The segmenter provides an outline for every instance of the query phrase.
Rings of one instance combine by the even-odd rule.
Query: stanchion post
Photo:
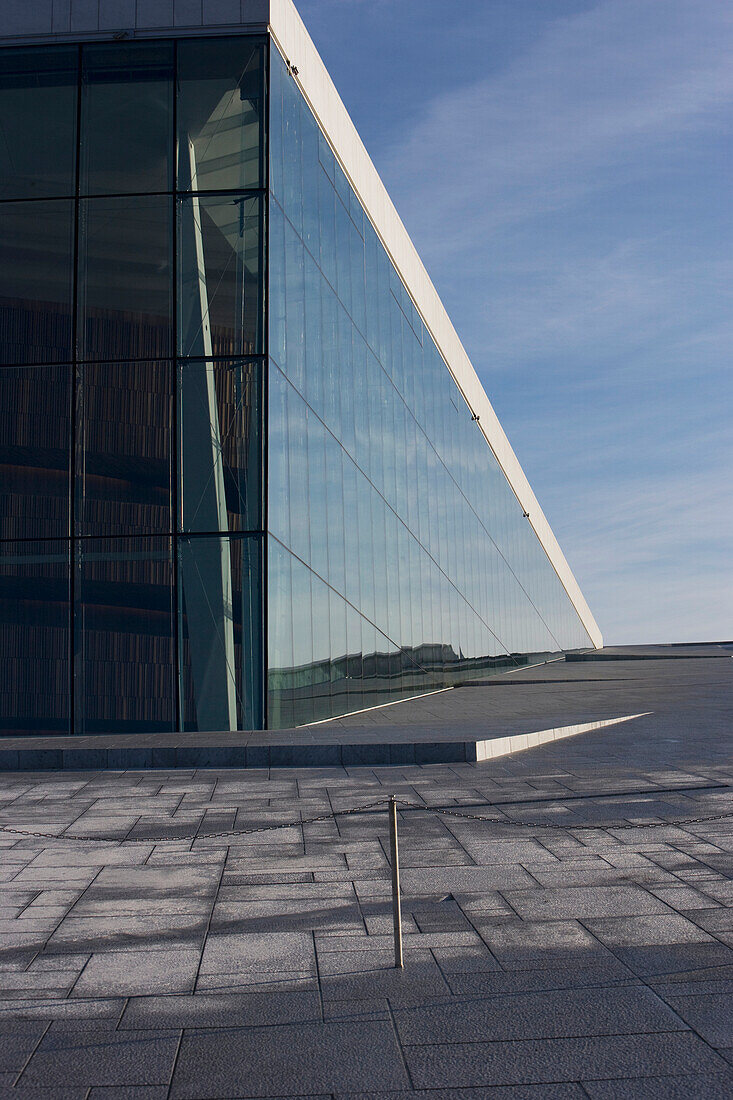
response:
[[[404,969],[402,934],[398,847],[397,824],[397,800],[393,794],[389,801],[390,846],[391,854],[392,888],[393,922],[394,938],[395,968]]]

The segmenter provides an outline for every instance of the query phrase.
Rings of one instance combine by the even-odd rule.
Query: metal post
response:
[[[393,923],[394,937],[395,967],[400,969],[404,968],[403,955],[399,869],[397,826],[397,798],[392,794],[389,801],[390,845],[391,853],[392,887]]]

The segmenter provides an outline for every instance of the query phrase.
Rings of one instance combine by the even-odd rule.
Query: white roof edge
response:
[[[270,0],[270,28],[272,36],[286,59],[297,68],[296,81],[333,148],[349,180],[415,303],[450,372],[473,413],[479,417],[479,426],[514,491],[594,645],[600,649],[603,644],[601,633],[584,597],[444,307],[367,151],[292,0]]]

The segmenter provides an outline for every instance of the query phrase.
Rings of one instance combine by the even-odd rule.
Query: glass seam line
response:
[[[325,586],[328,590],[332,592],[388,641],[402,654],[407,649],[399,644],[341,593],[336,589],[305,561],[295,553],[275,535],[271,532],[267,532],[269,536],[283,548],[285,552],[302,565]],[[436,674],[423,667],[418,661],[411,657],[410,659],[415,667],[429,676],[435,676]],[[333,658],[329,657],[327,661],[331,662]],[[504,654],[510,656],[512,654]]]
[[[63,194],[0,199],[0,206],[14,204],[74,201],[77,197],[86,200],[97,200],[175,196],[184,198],[186,197],[247,194],[253,197],[265,194],[265,186],[244,188],[219,188],[207,190],[186,190],[175,188],[141,192],[137,191],[86,193],[80,190],[78,195],[72,194]]]
[[[548,633],[558,645],[561,648],[558,640],[522,584],[513,567],[490,533],[470,502],[459,484],[441,456],[436,449],[435,445],[428,435],[424,427],[417,418],[414,412],[407,403],[403,395],[397,387],[382,363],[377,353],[368,340],[364,333],[363,334],[347,309],[341,298],[321,268],[320,263],[309,249],[305,241],[299,233],[274,195],[270,197],[277,205],[283,217],[290,227],[302,246],[311,258],[326,284],[331,290],[338,301],[347,314],[351,322],[364,341],[366,347],[370,350],[383,373],[414,422],[425,438],[428,444],[452,481],[458,492],[465,501],[482,527],[489,539],[493,544],[529,601],[534,608],[538,616],[548,632]],[[518,497],[494,451],[489,442],[484,434],[484,439],[497,464],[499,471],[511,490],[514,496],[518,507],[522,507]],[[557,571],[550,560],[550,564],[570,603],[584,630],[586,630],[572,600],[567,592]],[[273,361],[286,379],[308,405],[307,401],[294,384],[282,369],[273,357]],[[441,353],[441,359],[442,359],[463,400],[465,401],[465,397],[455,381]],[[534,537],[542,548],[547,558],[547,553],[533,526],[532,529]],[[367,476],[352,456],[350,456],[359,470]],[[433,340],[434,345],[440,354],[440,350]],[[313,411],[315,416],[321,419],[317,412]],[[467,401],[466,403],[467,408],[471,409]],[[379,492],[375,485],[375,491]],[[339,439],[339,443],[344,447]],[[351,454],[347,450],[346,454]]]
[[[171,529],[164,531],[132,532],[119,532],[111,534],[99,534],[73,535],[73,541],[89,541],[97,539],[104,539],[113,541],[121,539],[130,540],[146,538],[153,538],[160,539],[178,537],[188,539],[209,538],[215,536],[231,538],[248,538],[265,533],[261,528],[226,531],[191,531]],[[70,536],[26,536],[22,537],[3,537],[0,541],[0,545],[35,543],[66,543],[72,540]]]
[[[262,344],[265,354],[261,370],[260,446],[259,451],[260,475],[260,519],[263,531],[259,554],[260,583],[259,588],[259,622],[261,638],[259,681],[261,722],[264,729],[269,728],[269,565],[268,541],[269,505],[269,431],[270,427],[269,346],[270,312],[270,227],[271,181],[271,129],[270,125],[272,57],[271,36],[268,32],[264,48],[263,99],[260,140],[260,174],[264,187],[264,196],[261,205],[260,247],[262,292]]]
[[[73,734],[77,725],[77,712],[78,700],[76,666],[76,634],[77,626],[76,603],[77,592],[76,575],[77,556],[76,551],[76,492],[78,429],[77,425],[78,407],[78,379],[79,319],[78,314],[80,218],[81,205],[79,197],[81,168],[82,84],[82,47],[80,43],[77,48],[77,63],[75,155],[74,180],[74,229],[72,261],[72,283],[71,322],[72,327],[71,348],[71,410],[68,503],[69,519],[69,533],[68,556],[69,578],[68,584],[69,604],[67,619],[69,634],[68,644],[69,660],[68,678],[69,704],[68,733]]]
[[[427,557],[434,563],[436,567],[464,602],[484,625],[489,632],[504,649],[505,653],[511,656],[511,652],[495,631],[486,621],[460,589],[454,580],[450,578],[442,567],[394,508],[379,489],[362,469],[347,450],[342,442],[325,423],[319,415],[310,405],[297,388],[283,372],[276,362],[272,360],[274,366],[323,427],[338,444],[356,468],[370,485],[399,522],[415,540]],[[526,596],[528,602],[545,626],[549,635],[558,644],[558,651],[564,651],[554,634],[544,621],[540,613],[514,573],[512,569],[478,517],[476,517],[482,528],[486,533],[489,540],[495,547],[500,556]],[[466,501],[469,507],[473,511],[470,502]],[[437,458],[442,462],[436,451]]]
[[[323,129],[319,118],[312,106],[302,87],[290,76],[301,97],[305,103],[318,128],[319,132],[328,144],[351,189],[358,201],[364,214],[372,226],[379,242],[390,261],[392,267],[413,304],[433,344],[437,350],[450,376],[461,395],[467,407],[473,412],[474,411],[465,394],[463,389],[456,378],[449,364],[447,359],[426,320],[422,312],[415,302],[412,294],[406,285],[397,265],[385,243],[379,230],[375,224],[371,214],[366,209],[353,183],[349,174],[346,170],[339,155],[328,136]],[[532,523],[530,521],[530,526],[546,557],[570,603],[577,618],[583,630],[591,643],[592,645],[592,640],[583,620],[563,580],[550,556],[549,552],[542,541]],[[517,492],[512,482],[508,476],[491,443],[486,433],[479,423],[478,426],[487,445],[491,451],[519,506],[524,513],[526,509],[519,497]],[[283,63],[287,65],[285,57],[278,41],[270,31],[270,39],[274,41],[279,53],[283,60]],[[453,327],[444,306],[443,307],[451,327]],[[442,302],[438,296],[436,290],[436,296],[442,307]],[[522,468],[517,458],[517,464]],[[554,636],[550,630],[551,637],[555,637]],[[485,395],[488,401],[488,395]],[[562,555],[561,547],[560,551]]]

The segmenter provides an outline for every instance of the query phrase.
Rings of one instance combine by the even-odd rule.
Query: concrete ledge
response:
[[[485,738],[432,740],[421,739],[417,728],[411,736],[396,730],[392,740],[362,741],[351,743],[315,742],[306,737],[291,736],[289,743],[248,742],[230,745],[212,744],[210,739],[221,735],[202,735],[199,744],[146,746],[124,743],[123,739],[85,737],[83,746],[70,747],[68,737],[60,747],[33,746],[32,739],[12,739],[16,743],[0,750],[0,771],[13,772],[60,770],[76,771],[173,769],[278,768],[388,766],[458,763],[476,763],[519,752],[554,741],[629,721],[643,715],[633,714],[537,731]],[[384,728],[383,735],[389,737],[389,728]]]
[[[476,756],[471,758],[478,762],[511,754],[533,748],[541,745],[616,725],[644,716],[650,712],[643,714],[636,714],[593,722],[575,724],[537,732],[503,737],[475,742]]]
[[[693,651],[683,650],[677,652],[611,652],[600,650],[594,652],[574,653],[565,654],[565,661],[569,663],[628,661],[686,660],[697,659],[733,659],[733,654],[722,649]]]

